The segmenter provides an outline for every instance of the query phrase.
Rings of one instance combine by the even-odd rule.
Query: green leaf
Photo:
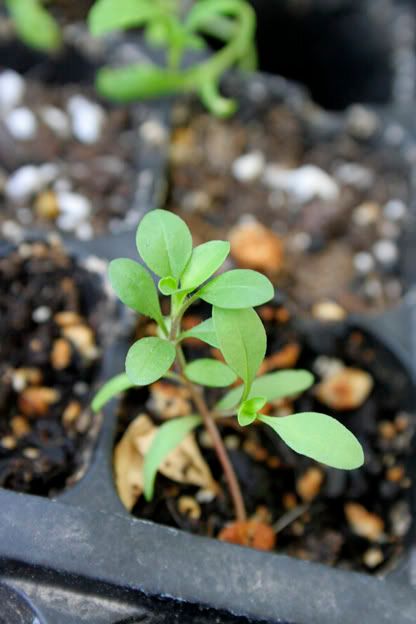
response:
[[[139,253],[151,270],[161,277],[169,277],[179,278],[186,266],[192,253],[192,239],[191,234],[185,222],[173,213],[162,210],[151,210],[142,220],[138,227],[136,240]]]
[[[265,397],[267,401],[277,400],[281,398],[293,396],[303,392],[313,385],[314,381],[313,375],[309,372],[305,370],[282,370],[261,376],[255,379],[249,394],[249,398],[257,395]],[[221,399],[217,405],[217,409],[229,409],[237,405],[240,401],[243,394],[243,386],[235,387]]]
[[[271,427],[285,442],[288,446],[297,452],[334,468],[351,470],[360,467],[364,462],[364,455],[362,447],[355,436],[343,425],[335,419],[322,413],[306,412],[283,417],[274,418],[269,416],[259,415],[259,420]]]
[[[175,358],[175,347],[169,342],[157,337],[148,337],[139,340],[129,349],[126,360],[126,373],[132,383],[136,385],[148,385],[160,379],[171,367]]]
[[[169,296],[177,292],[178,288],[178,280],[171,276],[161,278],[159,282],[158,287],[161,293],[166,296]]]
[[[263,408],[266,403],[266,399],[263,397],[254,397],[250,399],[243,402],[240,407],[238,411],[238,421],[241,426],[246,426],[251,424],[255,421],[258,416],[258,412]]]
[[[215,348],[220,348],[220,346],[212,318],[209,318],[198,325],[185,332],[181,334],[180,339],[191,338],[197,338]]]
[[[215,278],[203,287],[199,294],[200,298],[213,305],[224,308],[235,309],[253,307],[263,304],[273,298],[274,294],[274,289],[271,283],[266,277],[255,271],[240,269],[236,269],[222,274]]]
[[[96,412],[102,409],[104,405],[118,394],[134,386],[134,385],[125,373],[122,373],[115,376],[105,383],[96,394],[92,402],[92,409]]]
[[[206,358],[191,361],[185,368],[185,374],[188,379],[198,384],[210,387],[225,387],[230,385],[235,382],[237,378],[234,372],[225,364],[217,360]]]
[[[109,99],[121,102],[128,102],[142,99],[159,97],[169,95],[182,90],[186,90],[185,74],[178,71],[174,71],[160,67],[150,63],[146,64],[141,63],[139,64],[133,64],[121,67],[105,67],[100,69],[96,75],[96,87],[100,94]]]
[[[200,424],[201,420],[199,416],[191,415],[193,416],[186,416],[171,420],[165,423],[160,426],[145,457],[143,472],[144,480],[144,495],[147,500],[151,500],[153,497],[155,476],[161,463],[166,459],[170,452],[174,450],[191,431]]]
[[[223,241],[210,241],[198,246],[193,250],[191,258],[181,278],[181,288],[185,290],[193,290],[212,276],[222,265],[229,253],[230,249],[230,243]]]
[[[145,35],[146,42],[150,45],[156,47],[162,47],[166,46],[169,39],[169,29],[167,24],[165,20],[161,19],[157,19],[150,22],[146,28]]]
[[[159,9],[151,2],[136,0],[97,0],[90,11],[87,19],[90,32],[95,36],[100,36],[116,30],[142,26],[148,21],[159,15]]]
[[[227,363],[243,381],[248,392],[266,352],[266,334],[262,323],[256,312],[252,308],[233,310],[213,307],[213,319],[221,350]]]
[[[19,36],[25,43],[33,48],[45,51],[49,51],[58,49],[62,43],[62,39],[59,27],[55,20],[42,5],[38,0],[6,0],[6,5],[10,14],[14,21],[17,32]]]
[[[112,261],[109,266],[109,278],[112,286],[118,297],[123,303],[137,312],[152,318],[163,326],[163,319],[156,287],[150,274],[145,268],[138,263],[132,260],[124,258],[120,258]]]

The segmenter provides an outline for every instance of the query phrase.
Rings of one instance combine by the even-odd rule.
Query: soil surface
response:
[[[131,109],[111,106],[99,100],[93,90],[79,85],[59,85],[45,84],[19,74],[11,70],[4,70],[0,75],[0,232],[4,238],[19,241],[24,229],[56,230],[73,235],[82,240],[88,240],[96,236],[134,228],[140,218],[134,199],[140,185],[146,186],[146,180],[140,177],[139,151],[140,135],[144,141],[159,140],[162,129],[146,117],[150,112],[146,109],[136,109],[138,118],[134,120]]]
[[[233,258],[238,265],[264,271],[287,293],[300,309],[310,311],[314,304],[331,299],[349,312],[381,309],[397,302],[406,286],[406,278],[401,271],[403,249],[400,239],[407,226],[409,194],[408,167],[400,147],[404,131],[396,125],[383,124],[376,114],[359,106],[352,107],[343,119],[329,116],[307,103],[296,112],[296,107],[270,101],[254,107],[242,104],[240,113],[232,119],[224,121],[213,118],[195,104],[179,103],[174,116],[174,129],[170,155],[170,189],[168,207],[187,221],[197,242],[227,237],[231,240]]]
[[[90,449],[97,424],[87,407],[90,398],[91,384],[95,378],[100,360],[99,303],[103,298],[101,279],[69,256],[59,244],[23,243],[7,255],[3,254],[0,261],[0,487],[41,495],[52,495],[76,478],[76,472],[82,469],[86,452]]]
[[[391,567],[403,551],[411,523],[411,470],[408,465],[416,422],[414,414],[408,411],[411,401],[411,388],[409,378],[393,356],[369,336],[359,330],[296,327],[286,309],[267,306],[260,310],[269,336],[266,370],[293,367],[314,371],[316,382],[329,379],[341,370],[359,369],[368,375],[375,385],[368,397],[358,400],[355,409],[340,409],[360,393],[359,384],[353,375],[333,397],[339,408],[323,403],[327,398],[321,394],[318,401],[316,386],[295,400],[284,400],[265,406],[269,414],[284,416],[296,411],[319,411],[329,413],[340,420],[358,436],[365,450],[366,462],[361,469],[349,472],[330,469],[293,452],[262,424],[241,429],[234,421],[222,422],[221,431],[240,482],[249,517],[270,524],[276,534],[276,552],[344,568],[370,572],[380,572]],[[140,497],[131,511],[135,516],[203,535],[217,537],[234,517],[223,477],[209,437],[201,428],[195,435],[199,447],[221,489],[221,494],[215,497],[204,488],[181,484],[158,474],[156,481],[155,497],[150,503]],[[128,392],[119,411],[118,441],[129,423],[140,414],[148,414],[158,426],[167,418],[193,413],[191,403],[184,393],[171,383],[160,382],[150,387],[150,391],[138,390]],[[187,350],[189,358],[207,356],[207,347],[193,339]],[[211,405],[219,398],[218,390],[209,390],[206,396]],[[185,322],[192,327],[202,316],[191,314]],[[155,331],[151,325],[141,327],[138,336]],[[211,356],[218,357],[218,352],[210,350]]]

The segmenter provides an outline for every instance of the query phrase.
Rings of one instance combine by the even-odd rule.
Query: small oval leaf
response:
[[[201,299],[213,305],[223,308],[233,309],[255,307],[263,304],[272,299],[274,295],[274,289],[270,281],[264,276],[256,271],[240,269],[225,272],[206,284],[201,290],[199,294]]]
[[[168,95],[177,92],[183,87],[184,80],[184,75],[180,73],[150,64],[139,63],[120,67],[105,66],[99,70],[96,75],[96,87],[100,94],[109,99],[120,102],[125,102]]]
[[[364,463],[364,455],[362,447],[358,440],[347,428],[334,418],[321,413],[311,412],[305,412],[283,417],[272,417],[259,415],[259,420],[271,427],[285,442],[290,448],[319,462],[335,468],[350,470],[358,468]]]
[[[131,382],[136,385],[148,385],[160,379],[171,367],[175,358],[175,347],[169,342],[157,337],[148,337],[137,341],[129,350],[126,359],[126,373]]]
[[[234,372],[225,364],[217,360],[206,358],[202,358],[189,363],[185,368],[185,374],[188,379],[198,384],[209,387],[225,387],[230,385],[235,382],[237,378]]]
[[[262,323],[256,312],[251,308],[237,310],[214,307],[213,312],[214,325],[225,360],[230,368],[243,380],[248,392],[266,352],[266,333]]]
[[[147,500],[151,500],[153,497],[155,478],[159,467],[166,458],[182,441],[201,421],[201,416],[185,416],[168,421],[160,426],[145,457],[143,470],[144,484],[144,495]]]
[[[190,258],[192,251],[192,239],[191,234],[185,222],[174,214],[164,210],[153,210],[145,215],[138,227],[136,239],[139,254],[152,271],[162,278],[170,276],[178,279],[181,275]]]
[[[221,267],[228,255],[230,250],[230,243],[225,241],[217,241],[213,240],[198,246],[193,250],[191,258],[181,278],[181,288],[185,290],[193,290],[199,286],[208,279]]]
[[[13,18],[18,35],[27,45],[38,50],[49,51],[58,49],[62,42],[61,32],[57,23],[51,14],[43,7],[42,3],[37,0],[6,0],[6,5],[8,10]]]
[[[121,373],[108,380],[100,389],[96,394],[92,402],[92,409],[96,412],[102,409],[103,406],[118,394],[134,386],[134,385],[125,373]]]
[[[250,399],[243,402],[240,407],[238,411],[238,421],[241,426],[246,426],[252,424],[256,419],[258,415],[259,410],[263,408],[266,403],[266,399],[263,397],[254,397]]]
[[[162,315],[156,287],[150,274],[146,269],[137,262],[126,258],[119,258],[111,262],[109,266],[109,278],[112,286],[120,300],[126,305],[141,314],[151,317],[159,323],[162,322]]]
[[[283,370],[264,375],[256,378],[253,383],[251,390],[249,394],[249,398],[256,395],[265,396],[267,401],[275,400],[286,397],[294,396],[303,392],[313,385],[314,381],[313,375],[309,372],[305,370]],[[237,406],[243,394],[243,386],[233,388],[233,389],[222,398],[218,403],[216,407],[219,409],[228,409]]]
[[[197,338],[215,348],[220,348],[220,346],[212,318],[209,318],[198,325],[183,333],[180,338],[182,339],[191,338]]]
[[[161,293],[166,296],[170,296],[175,293],[178,289],[178,283],[177,279],[171,276],[160,278],[159,282],[158,287]]]
[[[159,14],[156,6],[151,3],[141,3],[136,0],[96,0],[88,15],[88,24],[91,34],[95,36],[100,36],[113,31],[133,27],[139,27]]]

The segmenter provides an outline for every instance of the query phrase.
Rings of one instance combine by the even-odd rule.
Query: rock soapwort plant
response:
[[[144,64],[135,64],[120,68],[104,68],[99,71],[97,78],[98,89],[103,95],[112,99],[124,101],[157,97],[179,93],[196,92],[210,111],[219,116],[228,116],[236,110],[236,102],[225,98],[219,93],[219,83],[224,72],[234,66],[246,69],[256,69],[256,55],[254,39],[256,21],[253,9],[246,0],[197,0],[186,12],[183,0],[97,0],[89,13],[88,22],[92,35],[100,36],[113,31],[139,27],[144,29],[146,40],[154,47],[165,50],[165,66],[152,63]],[[185,53],[193,50],[208,51],[206,35],[214,38],[223,44],[219,51],[205,56],[205,59],[188,67],[182,66]]]
[[[242,492],[219,430],[219,419],[236,417],[239,425],[244,428],[258,421],[271,428],[293,450],[335,468],[351,470],[363,465],[364,457],[361,445],[350,431],[334,418],[319,412],[297,413],[282,417],[271,417],[261,412],[267,402],[301,393],[313,384],[313,376],[305,370],[287,370],[256,376],[266,354],[266,332],[254,308],[272,299],[274,295],[273,286],[265,276],[252,270],[230,270],[214,276],[229,254],[229,242],[214,240],[193,248],[191,234],[187,226],[178,216],[163,210],[154,210],[146,215],[139,225],[136,238],[138,251],[143,261],[159,279],[158,288],[163,295],[170,297],[170,314],[166,318],[162,314],[158,294],[152,275],[144,266],[130,259],[116,259],[109,264],[109,275],[112,286],[123,303],[140,314],[150,317],[157,323],[159,336],[143,338],[134,343],[127,354],[124,372],[111,379],[100,389],[93,402],[93,408],[98,411],[115,395],[134,386],[146,386],[164,377],[187,388],[195,410],[194,414],[168,420],[160,426],[145,456],[143,471],[144,495],[148,501],[152,498],[158,468],[191,431],[202,424],[210,435],[227,483],[237,521],[245,522],[247,518]],[[207,358],[187,361],[182,348],[183,341],[189,337],[196,338],[221,351],[225,362]],[[212,306],[212,316],[188,331],[182,331],[182,319],[188,308],[200,299]],[[213,406],[207,402],[204,388],[228,388],[223,397]]]
[[[165,59],[163,64],[147,63],[133,64],[119,68],[105,67],[98,71],[96,83],[98,90],[102,95],[116,101],[130,101],[188,92],[196,92],[209,110],[216,115],[224,117],[232,114],[236,108],[236,101],[222,97],[219,91],[219,82],[226,71],[235,66],[253,71],[256,67],[255,31],[256,20],[254,11],[247,0],[196,0],[187,11],[184,0],[96,0],[88,15],[88,26],[93,36],[102,36],[115,31],[137,28],[144,28],[145,38],[152,47],[163,49]],[[5,0],[8,11],[14,22],[17,33],[26,44],[36,49],[49,52],[57,50],[63,41],[58,24],[51,13],[47,11],[42,0]],[[189,67],[183,67],[184,54],[196,50],[206,52],[204,59]],[[210,53],[206,39],[208,35],[223,44],[217,52]]]

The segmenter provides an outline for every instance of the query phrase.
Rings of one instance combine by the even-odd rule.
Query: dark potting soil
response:
[[[0,231],[3,237],[17,242],[22,237],[22,230],[33,228],[55,230],[73,235],[82,240],[88,240],[98,235],[117,232],[134,227],[140,219],[133,205],[138,182],[137,163],[139,128],[128,109],[110,106],[99,100],[93,90],[81,85],[50,85],[25,77],[11,70],[4,70],[0,76]]]
[[[170,187],[168,207],[187,221],[197,242],[218,238],[230,238],[233,258],[238,265],[265,271],[300,309],[310,311],[314,304],[328,299],[336,302],[347,311],[364,311],[381,309],[397,302],[406,286],[406,279],[401,272],[402,250],[400,242],[409,214],[409,176],[404,154],[400,147],[403,130],[391,124],[384,127],[376,113],[358,106],[351,108],[343,119],[330,117],[306,101],[296,110],[284,104],[272,104],[266,99],[256,107],[242,104],[239,115],[227,121],[215,119],[192,103],[179,103],[174,116],[174,129],[170,155]]]
[[[100,337],[99,332],[100,304],[103,300],[101,278],[70,257],[58,242],[49,244],[37,242],[22,244],[0,259],[0,487],[41,495],[52,495],[79,477],[93,444],[98,422],[87,408],[92,382],[95,378],[100,358]]]
[[[390,352],[360,330],[332,334],[327,329],[301,330],[288,318],[285,310],[266,307],[261,310],[268,334],[268,356],[282,367],[304,368],[314,372],[317,382],[342,365],[369,371],[375,385],[369,397],[356,409],[338,411],[322,404],[311,390],[295,400],[284,400],[268,406],[269,413],[283,416],[295,411],[323,411],[339,419],[358,436],[364,447],[366,459],[363,468],[350,472],[330,469],[293,452],[262,424],[240,429],[235,421],[222,424],[221,431],[240,482],[249,517],[272,524],[277,534],[276,552],[344,568],[369,572],[381,572],[392,567],[403,551],[411,525],[411,470],[408,466],[416,422],[414,414],[408,411],[412,397],[409,378]],[[158,474],[154,499],[148,503],[141,496],[131,511],[135,516],[214,538],[233,518],[233,512],[223,477],[209,438],[202,429],[195,434],[199,447],[222,491],[218,497],[210,496],[205,489],[178,483]],[[117,442],[129,423],[140,414],[147,413],[157,425],[168,417],[193,413],[189,400],[170,383],[155,384],[149,391],[137,390],[128,392],[120,409]],[[190,358],[206,356],[206,347],[194,340],[187,351]],[[206,397],[212,405],[218,398],[218,392],[210,390]],[[193,314],[188,319],[190,326],[199,319]],[[151,326],[140,330],[139,336],[152,331]],[[355,382],[341,394],[355,391]]]

